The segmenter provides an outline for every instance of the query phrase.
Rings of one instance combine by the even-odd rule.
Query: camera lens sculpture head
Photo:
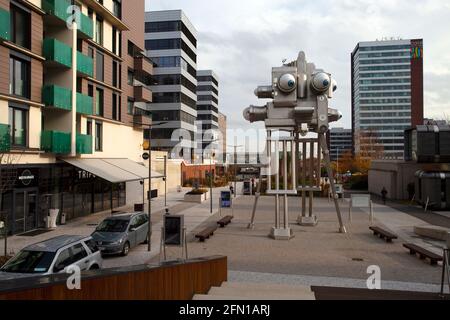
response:
[[[338,110],[329,108],[329,100],[333,97],[333,93],[337,90],[337,84],[330,74],[320,69],[316,69],[315,64],[306,62],[306,57],[304,52],[300,52],[297,60],[279,67],[272,68],[272,84],[269,86],[260,86],[255,91],[255,95],[261,99],[271,99],[272,101],[261,107],[255,106],[251,106],[244,111],[244,118],[250,122],[264,121],[267,128],[294,131],[305,135],[309,132],[324,133],[328,131],[330,122],[338,121],[342,116]]]

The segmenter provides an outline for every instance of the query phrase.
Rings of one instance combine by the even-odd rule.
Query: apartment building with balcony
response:
[[[0,182],[4,187],[0,209],[8,216],[9,233],[16,234],[43,227],[49,209],[58,209],[68,220],[81,216],[118,207],[127,202],[127,193],[137,180],[143,180],[140,163],[142,154],[143,128],[152,121],[147,114],[147,104],[152,101],[152,95],[147,86],[153,67],[144,54],[144,0],[127,1],[126,6],[119,0],[0,0],[0,153],[10,160],[10,165],[3,164]]]

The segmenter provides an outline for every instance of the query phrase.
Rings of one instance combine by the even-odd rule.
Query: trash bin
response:
[[[65,225],[66,223],[66,213],[62,212],[61,215],[61,225]]]

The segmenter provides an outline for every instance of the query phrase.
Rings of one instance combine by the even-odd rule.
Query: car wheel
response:
[[[124,245],[122,252],[122,256],[127,256],[129,254],[130,246],[129,242],[126,242]]]

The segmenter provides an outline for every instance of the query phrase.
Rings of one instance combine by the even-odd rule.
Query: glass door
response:
[[[25,211],[25,232],[32,230],[35,230],[37,227],[37,192],[32,191],[30,192],[26,192],[25,195],[25,202],[26,206]]]
[[[21,191],[19,192],[15,192],[14,197],[14,231],[13,229],[14,234],[18,234],[26,232],[25,231],[25,192]]]
[[[19,191],[15,191],[14,196],[14,228],[13,233],[16,234],[24,233],[33,230],[37,228],[37,190],[21,190]]]

